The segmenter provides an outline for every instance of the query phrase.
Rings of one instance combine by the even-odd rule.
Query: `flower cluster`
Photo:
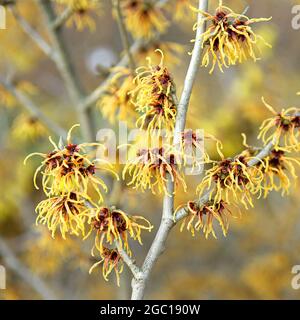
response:
[[[142,244],[141,235],[142,230],[152,231],[152,226],[149,221],[140,216],[131,216],[114,207],[105,207],[99,206],[104,200],[102,190],[107,191],[107,187],[103,180],[97,176],[97,170],[104,170],[112,174],[118,179],[110,163],[101,161],[101,165],[95,165],[101,159],[91,159],[91,153],[86,152],[89,147],[102,146],[97,143],[87,143],[77,144],[72,141],[71,137],[72,129],[79,125],[74,125],[68,132],[66,146],[60,142],[57,146],[50,137],[49,139],[55,149],[46,154],[38,153],[30,154],[25,160],[35,155],[40,155],[44,159],[34,174],[34,184],[38,190],[37,178],[40,172],[42,177],[43,190],[47,198],[39,203],[35,209],[38,214],[36,222],[47,226],[53,238],[54,238],[58,230],[64,240],[68,234],[82,237],[86,239],[93,233],[95,237],[92,253],[94,257],[94,247],[100,256],[100,261],[95,264],[92,269],[103,262],[103,275],[106,280],[108,276],[114,269],[118,280],[122,269],[123,262],[114,246],[120,246],[131,256],[128,240],[130,238]]]
[[[72,12],[69,18],[66,23],[67,27],[71,27],[74,25],[77,29],[77,30],[81,31],[87,28],[91,31],[95,31],[96,27],[96,24],[92,16],[93,13],[99,13],[101,6],[100,0],[56,0],[57,3],[64,5],[68,5]]]
[[[262,191],[261,182],[263,179],[263,172],[256,167],[249,166],[248,163],[253,158],[243,153],[232,159],[228,158],[214,164],[211,169],[207,170],[206,174],[204,178],[197,188],[197,192],[201,195],[204,190],[210,190],[213,185],[215,186],[210,193],[210,200],[214,198],[214,203],[218,203],[222,200],[226,201],[226,203],[242,203],[247,210],[249,206],[253,207],[253,196],[259,197]]]
[[[150,57],[148,60],[148,66],[138,68],[138,74],[135,79],[136,87],[131,93],[133,97],[133,102],[136,107],[136,109],[141,115],[138,119],[136,125],[141,129],[147,130],[150,135],[155,134],[159,135],[164,128],[169,133],[173,134],[176,116],[176,106],[174,98],[175,87],[171,76],[168,70],[163,63],[163,59],[164,57],[162,51],[158,50],[161,55],[161,60],[159,65],[152,65]]]
[[[137,115],[134,104],[133,104],[130,96],[130,92],[135,88],[132,73],[129,69],[125,68],[118,68],[115,74],[110,83],[110,84],[102,98],[98,101],[97,105],[104,117],[108,119],[110,123],[115,123],[116,119],[121,120],[125,120],[130,123],[135,122]]]
[[[273,107],[266,103],[264,99],[263,100],[265,105],[275,116],[265,120],[262,124],[260,128],[260,132],[257,139],[261,139],[265,145],[272,141],[275,147],[282,146],[294,151],[299,152],[300,150],[300,108],[292,108],[284,109],[278,113],[273,109]]]
[[[168,22],[161,8],[155,4],[155,2],[148,0],[123,0],[121,4],[123,12],[124,12],[125,22],[128,29],[133,35],[134,37],[139,38],[150,39],[154,37],[157,33],[162,33],[166,30],[168,26]]]
[[[108,277],[112,271],[114,271],[117,279],[117,285],[120,286],[120,275],[122,272],[124,267],[124,263],[119,253],[116,249],[104,248],[103,247],[103,251],[101,253],[101,260],[94,264],[91,268],[89,272],[90,273],[101,264],[103,265],[102,268],[102,273],[105,280],[108,281]]]
[[[187,216],[184,218],[180,228],[181,231],[186,227],[187,230],[191,232],[194,237],[196,231],[202,230],[207,239],[211,233],[215,239],[217,237],[213,228],[213,224],[215,220],[218,222],[223,232],[224,236],[226,236],[228,230],[229,224],[229,219],[232,215],[232,213],[229,209],[227,203],[222,200],[218,201],[220,202],[209,201],[203,205],[200,205],[196,202],[189,201],[187,205]]]
[[[131,255],[131,251],[129,247],[128,237],[138,241],[142,245],[141,234],[141,230],[146,230],[151,231],[153,227],[148,220],[140,216],[130,216],[120,210],[113,207],[99,207],[94,216],[90,218],[90,231],[87,235],[87,237],[93,232],[97,233],[96,234],[94,246],[92,250],[92,255],[94,255],[94,249],[97,249],[100,254],[102,254],[107,244],[112,245],[117,242],[121,245],[128,254]]]
[[[202,46],[204,50],[202,61],[202,66],[207,67],[211,65],[210,73],[212,73],[217,63],[220,70],[223,72],[223,67],[228,67],[244,61],[251,58],[255,61],[258,60],[256,51],[258,51],[258,41],[262,40],[265,44],[269,46],[260,35],[258,35],[253,31],[252,26],[255,23],[263,21],[268,21],[272,18],[249,19],[245,14],[238,14],[229,8],[223,5],[223,1],[220,0],[218,7],[213,15],[203,11],[201,11],[204,17],[201,22],[201,24],[208,22],[210,23],[205,32],[201,36]],[[199,23],[195,23],[194,30],[200,27]]]
[[[287,155],[291,152],[283,148],[276,148],[271,151],[270,155],[263,159],[263,162],[258,164],[259,168],[264,174],[263,184],[264,194],[264,198],[268,195],[270,191],[274,190],[278,192],[280,190],[282,195],[288,194],[291,186],[291,179],[296,180],[297,178],[295,165],[300,166],[300,159]]]
[[[163,148],[143,148],[136,150],[136,154],[126,164],[123,171],[123,178],[125,179],[126,175],[130,175],[131,180],[127,185],[133,185],[135,189],[143,191],[150,189],[153,194],[160,193],[169,194],[166,187],[167,173],[175,184],[176,185],[182,185],[184,190],[186,190],[186,183],[180,171],[182,164],[182,162],[178,154],[170,149],[167,149]]]
[[[74,125],[69,131],[66,145],[58,147],[49,136],[49,139],[55,149],[46,154],[38,153],[30,154],[24,161],[26,164],[27,159],[33,156],[38,155],[42,157],[43,161],[34,174],[34,185],[38,190],[37,178],[39,173],[41,173],[43,190],[47,198],[38,205],[36,209],[38,213],[37,221],[47,225],[54,236],[58,227],[64,238],[66,233],[78,234],[79,229],[84,235],[84,224],[89,210],[85,205],[86,201],[94,203],[90,195],[90,189],[97,193],[98,197],[97,203],[103,202],[103,196],[100,188],[107,192],[107,187],[103,180],[96,176],[96,172],[100,167],[95,165],[95,161],[90,160],[85,148],[91,146],[99,146],[95,143],[78,144],[72,143],[71,138],[72,129],[79,125]],[[107,168],[103,167],[100,169],[106,169],[113,172],[110,164],[106,164]]]

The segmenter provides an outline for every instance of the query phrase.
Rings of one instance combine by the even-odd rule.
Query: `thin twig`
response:
[[[124,24],[124,19],[122,14],[120,0],[113,0],[113,4],[115,11],[118,25],[122,43],[127,56],[129,61],[129,65],[133,73],[135,72],[136,67],[134,59],[130,49],[130,45],[129,36],[125,23]]]
[[[56,53],[57,57],[55,60],[58,69],[65,83],[66,88],[73,103],[76,109],[78,116],[81,125],[84,138],[87,141],[91,141],[94,139],[93,128],[91,119],[90,115],[87,111],[80,109],[80,101],[83,99],[84,95],[80,82],[76,74],[72,64],[70,55],[67,49],[60,29],[55,29],[55,30],[51,27],[53,23],[56,19],[56,16],[51,3],[49,0],[38,0],[40,7],[46,18],[46,25],[50,36],[52,41],[53,48]]]
[[[20,15],[19,15],[17,11],[14,7],[10,7],[10,10],[13,15],[23,30],[32,40],[47,56],[53,60],[56,60],[57,58],[54,51],[51,47],[35,29]]]
[[[44,300],[53,300],[57,299],[55,295],[52,291],[42,279],[35,274],[34,274],[25,266],[21,262],[6,243],[6,241],[0,236],[0,253],[7,267],[11,269],[41,296]]]
[[[122,246],[119,241],[115,241],[116,246],[120,255],[124,262],[128,267],[132,273],[134,277],[134,278],[138,279],[141,273],[140,269],[139,268],[136,264],[134,260],[126,253],[122,247]]]
[[[67,138],[67,133],[64,129],[59,126],[43,113],[27,95],[19,90],[14,86],[10,83],[1,78],[0,79],[0,84],[17,99],[22,106],[33,116],[46,126],[49,130],[63,138]]]
[[[57,29],[61,28],[68,19],[72,16],[73,12],[73,11],[72,7],[69,7],[65,9],[61,15],[60,15],[53,21],[52,26],[53,29]]]

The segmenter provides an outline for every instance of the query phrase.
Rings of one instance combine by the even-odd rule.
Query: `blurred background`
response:
[[[178,225],[172,232],[168,240],[166,249],[154,269],[146,294],[147,299],[300,299],[300,290],[295,290],[291,287],[292,267],[300,263],[300,221],[299,182],[291,188],[291,193],[287,198],[273,192],[267,199],[255,201],[255,209],[243,212],[242,217],[231,221],[228,237],[224,238],[220,230],[216,226],[218,239],[206,239],[201,233],[193,237],[187,232],[180,232]],[[43,125],[37,126],[36,121],[19,103],[0,86],[0,263],[7,268],[7,290],[0,290],[0,299],[36,299],[43,298],[27,281],[37,281],[37,285],[59,299],[125,299],[130,297],[130,274],[125,269],[121,277],[121,287],[117,288],[113,274],[108,283],[103,279],[100,271],[89,275],[88,270],[94,262],[90,256],[91,240],[83,242],[76,238],[61,239],[58,235],[54,240],[44,226],[35,226],[35,207],[44,196],[34,188],[32,179],[38,160],[30,161],[27,166],[22,165],[24,158],[31,152],[49,152],[48,131]],[[270,23],[259,23],[255,28],[272,45],[272,49],[262,46],[262,59],[255,63],[251,61],[226,69],[222,75],[217,68],[211,76],[208,69],[200,68],[189,112],[187,128],[201,128],[222,140],[226,157],[242,151],[242,131],[248,135],[248,143],[259,146],[256,136],[261,122],[270,115],[261,102],[262,95],[277,110],[293,106],[299,107],[300,97],[295,94],[300,91],[299,77],[300,63],[299,41],[300,31],[292,28],[292,7],[300,1],[284,0],[229,0],[224,3],[240,13],[249,5],[248,17],[273,17]],[[7,11],[7,30],[0,30],[0,72],[2,77],[11,79],[20,90],[24,90],[42,111],[66,130],[77,122],[76,113],[60,76],[54,64],[39,50],[12,15]],[[73,24],[63,27],[63,37],[85,92],[90,93],[105,80],[108,69],[119,62],[123,50],[116,21],[112,15],[111,0],[103,0],[101,7],[89,15],[95,24],[95,31],[85,28],[81,31]],[[152,55],[155,48],[165,49],[166,63],[170,69],[180,94],[190,56],[188,54],[192,47],[190,40],[194,38],[192,27],[196,19],[195,14],[187,15],[174,19],[174,6],[178,0],[171,0],[162,10],[170,25],[161,36],[136,54],[138,65],[144,65],[146,55]],[[132,247],[137,262],[142,263],[160,222],[162,198],[148,193],[142,194],[126,188],[114,198],[126,213],[146,216],[154,225],[154,232],[144,234],[143,246],[133,243]],[[17,0],[18,13],[49,42],[43,15],[34,0]],[[105,127],[118,128],[101,113],[101,109],[95,105],[91,110],[95,130]],[[178,193],[176,205],[195,199],[195,188],[201,177],[193,177],[189,182],[188,193]],[[217,5],[218,0],[210,0],[210,13]],[[62,12],[64,5],[56,5],[56,12]]]

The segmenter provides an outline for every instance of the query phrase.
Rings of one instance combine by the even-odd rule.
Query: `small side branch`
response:
[[[64,129],[59,126],[44,114],[26,94],[20,91],[11,84],[1,78],[0,79],[0,84],[17,99],[22,106],[33,116],[43,123],[49,130],[62,137],[65,138],[67,137],[67,133]]]
[[[128,267],[132,273],[135,279],[139,279],[141,272],[141,271],[132,258],[126,253],[122,247],[122,245],[117,241],[115,241],[115,244],[120,255],[124,262]]]
[[[124,22],[124,19],[122,14],[120,0],[113,0],[113,4],[115,11],[119,29],[122,43],[127,56],[128,56],[129,63],[130,69],[131,67],[132,72],[134,72],[136,67],[134,59],[130,49],[130,45],[129,36],[126,26]]]

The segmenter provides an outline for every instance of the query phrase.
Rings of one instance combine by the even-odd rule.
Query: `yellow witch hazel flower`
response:
[[[60,4],[67,5],[73,10],[72,14],[66,23],[67,27],[71,27],[74,25],[77,29],[77,30],[81,31],[87,28],[91,31],[95,31],[96,27],[96,24],[94,20],[90,15],[94,13],[99,13],[101,6],[100,0],[56,0],[56,2]]]
[[[171,179],[175,184],[175,187],[181,185],[185,192],[187,187],[183,175],[182,170],[183,163],[182,158],[176,150],[170,147],[165,146],[161,147],[145,148],[139,148],[135,145],[132,146],[133,156],[128,161],[123,170],[123,178],[125,181],[127,174],[131,179],[127,184],[132,187],[143,192],[150,189],[153,194],[160,193],[169,194],[166,187],[167,175],[169,175]]]
[[[116,73],[111,82],[108,88],[102,98],[98,101],[97,105],[100,111],[104,117],[108,119],[110,123],[114,124],[118,120],[125,120],[129,123],[135,123],[137,116],[137,112],[135,111],[135,107],[131,100],[130,93],[135,87],[131,70],[124,68],[115,69]]]
[[[296,180],[297,178],[295,165],[300,166],[300,159],[287,155],[292,152],[285,148],[276,148],[271,151],[270,155],[263,159],[263,163],[259,163],[260,170],[264,173],[264,178],[262,182],[263,187],[264,191],[264,197],[267,197],[270,191],[274,190],[277,191],[281,191],[282,195],[288,194],[291,186],[291,179]]]
[[[260,128],[260,132],[257,139],[262,139],[265,145],[272,141],[274,145],[277,148],[281,142],[283,147],[286,147],[295,151],[300,151],[300,143],[299,139],[300,135],[300,108],[293,108],[283,109],[279,113],[274,110],[273,107],[266,103],[263,97],[263,102],[269,111],[271,111],[274,115],[274,117],[265,120],[262,124]]]
[[[249,206],[253,207],[253,203],[252,196],[254,195],[259,198],[262,193],[262,188],[261,183],[264,178],[261,168],[255,167],[249,167],[248,162],[256,157],[248,156],[248,152],[244,152],[232,159],[231,158],[223,159],[219,162],[214,163],[211,169],[207,170],[204,178],[197,188],[197,192],[201,198],[201,196],[205,190],[209,191],[214,184],[216,186],[210,191],[209,200],[214,199],[214,204],[218,203],[222,200],[229,204],[234,203],[238,204],[239,203],[243,204],[247,210]]]
[[[119,253],[116,249],[112,249],[105,247],[104,246],[103,250],[100,255],[101,256],[101,260],[93,265],[90,270],[89,273],[91,274],[95,268],[96,269],[101,263],[102,265],[102,273],[105,280],[108,281],[108,277],[111,273],[113,270],[115,273],[117,281],[117,285],[120,286],[120,275],[123,271],[124,267],[124,264],[122,259]]]
[[[168,26],[168,22],[161,8],[154,3],[156,2],[149,0],[122,0],[121,3],[124,14],[126,26],[133,36],[137,38],[143,38],[147,40],[151,39],[158,33],[162,33],[166,30]]]
[[[229,219],[232,215],[232,213],[229,209],[227,203],[222,200],[216,203],[211,200],[205,204],[201,206],[197,202],[189,201],[187,205],[187,211],[188,215],[184,218],[180,228],[181,233],[185,227],[194,236],[196,232],[202,231],[207,239],[211,233],[215,239],[217,237],[213,228],[214,221],[218,222],[223,232],[223,235],[226,236],[228,231],[229,225]]]
[[[213,15],[203,11],[200,11],[204,17],[201,22],[201,24],[208,22],[210,23],[205,32],[201,35],[202,45],[204,52],[202,62],[202,66],[207,67],[211,65],[210,74],[214,71],[216,64],[223,73],[223,67],[227,68],[231,65],[235,65],[251,58],[255,61],[259,59],[257,56],[257,51],[259,51],[258,44],[259,40],[263,41],[265,45],[270,46],[262,37],[253,31],[252,26],[255,23],[264,21],[268,21],[272,18],[265,18],[251,19],[245,15],[236,13],[231,9],[223,5],[223,1],[220,0],[216,11]],[[194,31],[201,26],[197,22],[194,26]],[[198,12],[200,10],[194,9]],[[197,41],[201,39],[196,39]]]
[[[24,163],[26,163],[27,159],[36,155],[40,156],[44,159],[41,164],[37,169],[34,176],[34,184],[37,189],[39,189],[36,181],[38,173],[42,173],[42,183],[44,192],[47,196],[66,195],[72,192],[83,194],[86,198],[90,199],[88,192],[89,186],[97,193],[99,198],[98,203],[103,202],[103,197],[100,188],[107,192],[107,187],[103,180],[96,176],[96,170],[105,170],[115,174],[110,163],[106,162],[100,166],[95,164],[96,161],[100,162],[102,160],[99,159],[92,161],[86,151],[86,147],[101,146],[99,143],[92,143],[74,144],[71,140],[71,134],[73,129],[80,125],[75,125],[68,131],[67,144],[61,148],[56,145],[49,136],[49,139],[55,149],[46,154],[40,153],[33,153],[26,157]]]
[[[150,135],[160,135],[163,129],[164,129],[166,133],[173,134],[176,117],[176,104],[174,100],[175,94],[175,86],[171,76],[168,70],[163,64],[164,58],[162,51],[157,50],[161,55],[161,60],[159,65],[152,65],[151,59],[148,57],[148,66],[138,68],[137,70],[138,74],[135,79],[136,87],[131,93],[133,97],[133,102],[136,107],[136,109],[141,115],[136,122],[136,126],[141,129],[147,130]]]
[[[86,200],[77,193],[73,192],[65,195],[54,196],[44,200],[40,202],[36,208],[38,215],[36,220],[36,224],[40,223],[46,226],[50,231],[53,238],[54,238],[58,228],[64,240],[66,238],[66,234],[70,234],[78,236],[81,234],[83,237],[85,234],[85,224],[91,214],[91,209],[85,205]]]
[[[17,140],[20,141],[33,141],[41,137],[45,137],[48,133],[47,129],[37,118],[23,114],[20,114],[15,120],[13,124],[12,131],[12,137]]]
[[[94,257],[94,251],[95,247],[101,254],[105,251],[105,243],[108,244],[113,245],[116,240],[119,243],[129,255],[131,255],[131,251],[129,247],[128,239],[129,237],[137,241],[142,244],[141,238],[141,234],[142,230],[146,230],[151,231],[153,227],[149,221],[143,217],[139,216],[132,216],[128,215],[122,211],[117,209],[114,207],[109,208],[107,207],[102,207],[98,209],[93,217],[91,217],[89,222],[91,226],[86,238],[94,231],[96,232],[95,242],[92,250],[92,254]]]

